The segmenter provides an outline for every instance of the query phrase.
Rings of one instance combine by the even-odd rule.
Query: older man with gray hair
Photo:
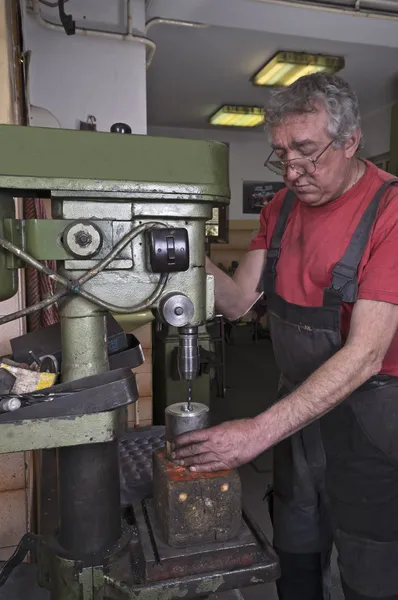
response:
[[[302,78],[289,87],[273,94],[266,112],[272,147],[265,166],[282,175],[287,186],[262,210],[259,233],[232,279],[209,262],[207,270],[215,276],[217,308],[229,319],[236,319],[248,311],[262,293],[266,294],[271,334],[276,360],[282,375],[278,401],[256,418],[223,423],[219,426],[181,436],[175,444],[175,459],[199,472],[240,466],[274,445],[274,492],[273,505],[274,545],[280,558],[282,575],[277,585],[280,600],[324,600],[330,597],[329,572],[332,542],[336,544],[344,593],[347,600],[398,599],[398,189],[397,180],[356,155],[361,139],[358,99],[347,83],[338,76],[318,74]]]

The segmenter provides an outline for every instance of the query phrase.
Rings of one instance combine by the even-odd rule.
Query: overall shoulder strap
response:
[[[276,267],[280,254],[280,248],[283,236],[291,210],[296,200],[294,193],[289,189],[286,194],[277,219],[270,246],[267,251],[267,257],[263,277],[263,291],[266,295],[275,291],[276,275]]]
[[[332,271],[332,279],[331,286],[324,290],[324,306],[332,306],[343,302],[352,303],[356,302],[358,294],[358,267],[369,239],[370,234],[378,212],[380,202],[387,188],[391,185],[398,184],[398,177],[387,181],[379,188],[363,214],[359,223],[356,228],[348,246],[342,258],[334,267]]]

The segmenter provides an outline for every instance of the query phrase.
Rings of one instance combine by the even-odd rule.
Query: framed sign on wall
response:
[[[243,214],[259,214],[264,206],[274,197],[277,192],[285,187],[284,182],[243,182],[243,205],[242,210]]]

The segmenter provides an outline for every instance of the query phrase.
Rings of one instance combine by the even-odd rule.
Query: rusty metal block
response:
[[[210,542],[221,542],[231,540],[239,534],[242,524],[242,501],[241,482],[236,470],[227,470],[215,473],[195,473],[184,467],[178,466],[166,458],[164,449],[155,451],[153,461],[153,487],[155,511],[166,543],[174,547]]]

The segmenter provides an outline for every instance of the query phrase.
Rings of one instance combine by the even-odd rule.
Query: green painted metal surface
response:
[[[155,320],[154,314],[149,310],[146,311],[142,311],[134,314],[128,315],[122,315],[114,314],[112,315],[125,332],[129,333]]]
[[[117,410],[62,418],[34,419],[4,423],[0,424],[0,454],[31,450],[71,446],[83,444],[113,441],[122,435],[126,428],[127,417],[125,408]]]
[[[62,360],[62,381],[66,382],[103,373],[109,370],[109,366],[106,339],[106,326],[105,313],[86,300],[72,295],[63,301],[60,308],[61,332]]]
[[[41,260],[66,260],[72,257],[61,243],[61,236],[68,225],[74,221],[62,220],[46,220],[28,219],[24,221],[10,219],[6,219],[5,222],[6,227],[7,239],[16,245],[23,248],[29,254],[35,258]],[[19,264],[20,268],[26,266],[22,261],[18,261],[14,256],[9,254],[8,259],[8,268],[16,268],[15,263]]]
[[[16,270],[11,270],[7,268],[8,264],[7,262],[9,255],[6,251],[0,248],[0,274],[1,278],[0,291],[0,301],[6,300],[13,296],[18,291],[18,278]],[[0,236],[4,236],[7,235],[6,230],[5,219],[15,217],[15,212],[14,199],[8,195],[0,194]]]
[[[228,149],[224,144],[217,142],[155,137],[139,135],[126,135],[6,125],[0,125],[0,187],[21,190],[64,190],[75,191],[173,194],[191,194],[209,196],[208,201],[228,202],[229,195],[228,174]]]

